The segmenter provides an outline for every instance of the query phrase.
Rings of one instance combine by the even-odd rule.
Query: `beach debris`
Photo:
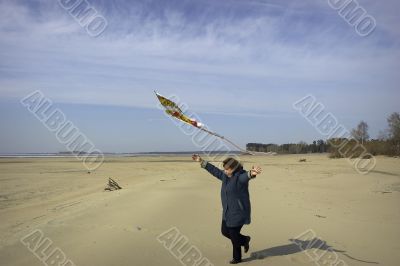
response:
[[[177,179],[173,178],[175,179],[160,179],[161,182],[170,181],[174,181]]]
[[[108,183],[105,189],[103,190],[108,191],[110,191],[119,190],[123,188],[115,181],[111,178],[109,178]]]
[[[306,162],[306,159],[304,158],[302,158],[298,161],[301,162]]]
[[[321,218],[328,218],[326,216],[316,215],[315,214],[316,217]]]
[[[393,192],[391,191],[374,191],[372,192],[384,194],[389,194]]]

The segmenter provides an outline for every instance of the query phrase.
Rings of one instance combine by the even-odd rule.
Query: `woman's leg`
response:
[[[221,233],[226,237],[231,240],[233,248],[233,258],[238,261],[242,260],[241,259],[241,246],[245,246],[245,252],[247,252],[248,248],[249,237],[241,234],[240,233],[242,226],[238,227],[227,227],[226,223],[223,219],[221,226]],[[246,247],[247,244],[247,249]]]
[[[240,229],[241,231],[242,226],[238,226],[240,227],[228,227],[228,229],[229,233],[233,248],[233,259],[237,261],[240,261],[242,257],[241,250],[241,246],[244,246],[246,243],[246,237],[240,234]]]
[[[229,239],[230,239],[229,231],[225,221],[223,220],[222,219],[221,230],[222,235]]]

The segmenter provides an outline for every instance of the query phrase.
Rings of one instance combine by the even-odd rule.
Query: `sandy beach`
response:
[[[45,257],[58,247],[73,265],[97,266],[154,265],[186,265],[159,241],[159,236],[172,228],[187,238],[187,247],[196,247],[204,258],[214,265],[227,265],[231,255],[231,243],[220,234],[221,218],[220,181],[210,175],[188,156],[107,158],[101,168],[89,174],[78,160],[71,158],[0,158],[0,232],[1,236],[0,259],[2,265],[46,265]],[[326,155],[284,155],[280,156],[241,156],[246,170],[253,165],[261,165],[265,172],[251,181],[252,223],[244,227],[243,233],[252,236],[250,251],[244,255],[244,265],[321,265],[328,255],[340,265],[376,265],[395,266],[400,264],[400,160],[395,158],[378,157],[376,169],[368,175],[359,175],[345,159],[328,159]],[[26,244],[26,236],[35,232],[42,232],[42,239],[51,240],[50,248],[31,252]],[[104,188],[110,176],[124,188],[118,191],[105,192]],[[299,158],[305,158],[307,162],[299,162]],[[183,246],[179,254],[184,255]]]

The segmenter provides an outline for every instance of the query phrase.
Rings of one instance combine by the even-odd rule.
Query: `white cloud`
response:
[[[256,111],[283,111],[297,96],[308,92],[327,95],[345,93],[357,95],[365,89],[371,93],[392,93],[398,82],[397,72],[399,55],[397,34],[392,34],[398,20],[391,15],[381,26],[391,33],[386,36],[379,32],[367,38],[361,38],[330,9],[327,3],[304,1],[289,1],[284,3],[276,1],[253,1],[252,5],[265,7],[265,14],[257,10],[252,14],[237,15],[228,11],[226,16],[214,13],[199,15],[192,22],[180,9],[166,8],[162,15],[148,14],[151,10],[143,10],[143,3],[130,4],[125,10],[115,2],[109,4],[110,12],[104,14],[109,23],[109,29],[99,38],[92,39],[56,2],[40,2],[40,11],[32,11],[27,4],[20,2],[1,1],[0,5],[5,14],[0,19],[1,55],[0,97],[20,97],[29,91],[40,88],[57,101],[153,107],[153,99],[149,97],[153,89],[163,90],[167,93],[182,93],[199,110],[210,108],[214,111],[234,113],[238,107],[248,109],[249,113]],[[386,9],[368,4],[371,13],[390,12]],[[265,101],[272,98],[273,102],[266,105]],[[315,15],[317,11],[323,12],[323,16]],[[238,93],[242,99],[237,102]]]

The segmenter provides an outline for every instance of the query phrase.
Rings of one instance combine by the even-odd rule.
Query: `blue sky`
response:
[[[0,153],[29,152],[57,152],[65,149],[46,128],[19,104],[19,99],[38,88],[59,107],[101,150],[110,152],[173,151],[192,150],[196,148],[186,136],[158,110],[153,89],[165,95],[178,95],[209,127],[243,146],[248,142],[279,143],[306,141],[322,138],[315,129],[292,108],[292,103],[308,94],[312,94],[350,130],[362,119],[370,124],[370,136],[375,137],[385,126],[388,114],[399,110],[400,91],[398,70],[400,58],[399,1],[393,0],[381,2],[367,0],[358,2],[377,20],[376,30],[368,37],[360,37],[329,5],[327,0],[304,1],[250,0],[198,0],[88,1],[107,19],[108,27],[99,37],[93,38],[55,1],[12,1],[0,0],[0,125]]]

